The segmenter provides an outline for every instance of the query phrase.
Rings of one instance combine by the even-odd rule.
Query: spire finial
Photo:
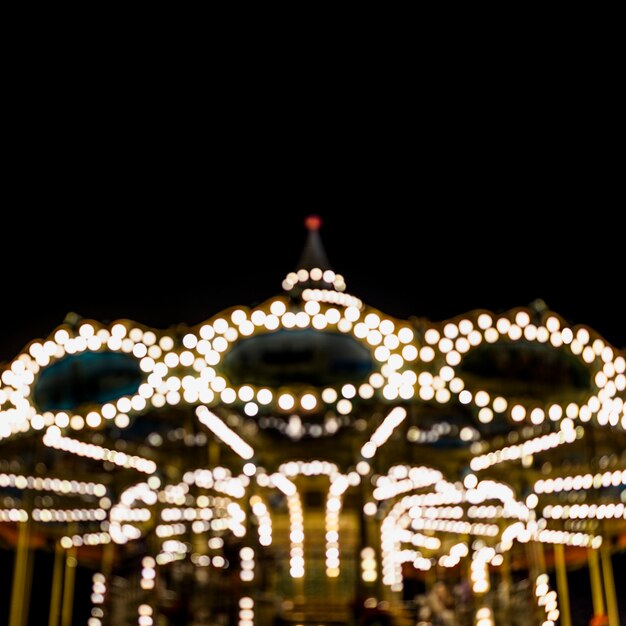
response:
[[[322,220],[320,216],[315,214],[307,216],[305,220],[305,224],[306,228],[310,231],[317,231],[321,228]]]
[[[320,237],[320,229],[322,225],[322,218],[316,214],[311,214],[305,218],[304,224],[308,232],[306,241],[297,269],[303,269],[310,270],[317,267],[323,271],[331,268]]]

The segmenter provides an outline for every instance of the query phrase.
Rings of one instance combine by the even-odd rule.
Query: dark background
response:
[[[479,307],[499,311],[541,298],[571,322],[591,325],[618,347],[626,346],[626,327],[623,310],[624,234],[599,200],[588,196],[575,217],[563,199],[561,210],[552,212],[538,201],[522,200],[513,188],[489,209],[469,191],[451,201],[422,194],[418,188],[401,200],[391,187],[386,194],[377,186],[367,198],[367,188],[355,187],[352,196],[308,203],[297,197],[284,198],[279,188],[270,196],[218,199],[207,193],[193,202],[183,188],[178,197],[167,187],[159,203],[163,217],[156,216],[155,189],[147,190],[140,209],[84,198],[81,206],[46,212],[41,219],[23,208],[16,225],[4,230],[2,254],[4,261],[0,358],[8,360],[31,339],[46,336],[71,311],[102,321],[129,318],[161,329],[181,322],[195,324],[232,305],[256,303],[279,292],[284,275],[295,267],[305,238],[303,218],[310,211],[323,216],[322,236],[334,268],[345,275],[350,293],[398,318],[413,315],[439,320]],[[32,269],[21,269],[20,264],[30,259]],[[99,186],[117,182],[100,180]]]

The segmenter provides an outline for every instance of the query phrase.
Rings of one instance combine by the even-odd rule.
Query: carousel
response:
[[[34,340],[0,370],[0,542],[14,550],[9,626],[26,626],[37,598],[31,596],[35,552],[48,552],[54,560],[50,581],[49,626],[76,625],[76,571],[89,572],[91,588],[89,626],[337,626],[342,625],[575,626],[590,623],[620,626],[613,557],[626,547],[626,355],[586,325],[572,326],[540,301],[501,314],[479,309],[440,323],[421,318],[397,319],[371,307],[347,291],[345,278],[331,268],[320,240],[320,218],[309,217],[306,243],[297,269],[284,277],[281,293],[254,307],[234,306],[196,326],[156,330],[126,319],[107,325],[72,314],[46,338]],[[592,608],[582,623],[572,613],[570,572],[583,567],[590,571],[582,588]]]

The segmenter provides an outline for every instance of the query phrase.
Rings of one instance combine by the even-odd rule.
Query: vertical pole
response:
[[[29,546],[27,546],[28,558],[26,564],[26,570],[24,576],[25,581],[24,586],[24,599],[23,597],[24,606],[22,610],[23,614],[22,617],[24,626],[28,625],[29,619],[30,600],[32,589],[33,571],[35,556],[35,550]],[[30,538],[30,531],[29,536]]]
[[[112,571],[115,553],[115,545],[112,541],[103,546],[101,560],[101,570],[107,581],[107,587],[109,584],[109,579]]]
[[[572,626],[567,574],[565,554],[565,547],[561,544],[554,544],[554,554],[557,583],[558,597],[558,605],[560,610],[561,626]]]
[[[425,571],[425,584],[427,593],[431,591],[437,581],[436,565]]]
[[[101,572],[104,578],[106,589],[103,601],[99,606],[103,613],[103,617],[101,619],[102,623],[105,623],[105,607],[108,609],[111,605],[111,588],[112,574],[115,556],[115,545],[112,540],[108,543],[103,545],[101,557]]]
[[[534,588],[538,576],[546,573],[545,558],[542,542],[537,541],[531,541],[526,544],[526,552],[528,564],[529,577],[531,581],[531,587]],[[535,604],[533,611],[535,617],[539,616],[541,612]]]
[[[48,626],[58,626],[61,604],[61,595],[63,583],[64,550],[57,540],[55,547],[51,595]]]
[[[27,521],[18,523],[18,538],[15,556],[10,611],[9,626],[24,626],[27,620],[30,597],[30,588],[29,571],[32,575],[32,569],[30,563],[31,556],[30,545],[30,535],[31,523],[29,518]]]
[[[361,509],[361,513],[365,527],[365,533],[361,548],[367,545],[371,545],[374,549],[375,553],[377,577],[374,586],[374,596],[378,599],[382,599],[384,594],[384,586],[382,581],[383,577],[382,572],[382,558],[381,535],[379,527],[374,518],[369,516],[365,516]],[[360,578],[361,574],[360,567],[361,561],[360,548],[355,560],[358,568]],[[362,502],[365,503],[365,495],[369,492],[365,492],[362,498]],[[363,479],[362,483],[366,483]]]
[[[75,582],[76,569],[77,565],[76,554],[76,547],[72,547],[67,550],[65,565],[65,583],[63,593],[61,616],[61,626],[72,626],[72,620]]]
[[[427,598],[432,591],[437,581],[436,565],[432,565],[431,568],[425,571],[425,594]]]
[[[591,585],[593,605],[594,609],[594,616],[605,616],[605,611],[601,575],[599,562],[598,551],[592,548],[588,548],[588,559]]]
[[[208,454],[209,468],[213,469],[220,464],[220,444],[212,438],[209,442],[208,450]]]
[[[606,540],[601,547],[601,557],[606,597],[608,617],[610,626],[620,626],[619,612],[617,600],[611,555],[611,546]]]
[[[539,541],[533,541],[533,549],[535,557],[535,565],[538,571],[538,575],[541,574],[546,573],[546,566],[544,550],[543,544]]]
[[[501,597],[503,601],[503,605],[501,613],[503,613],[507,626],[511,620],[511,613],[510,609],[511,601],[512,577],[511,572],[511,552],[508,551],[503,554],[503,561],[500,569],[501,581],[501,586],[502,590]],[[572,626],[563,624],[563,626]]]

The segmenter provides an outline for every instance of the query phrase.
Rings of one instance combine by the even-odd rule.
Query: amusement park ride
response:
[[[297,270],[285,276],[280,294],[253,308],[235,306],[196,326],[156,330],[126,319],[107,325],[72,315],[45,340],[35,340],[2,369],[0,385],[0,538],[15,549],[10,626],[24,626],[28,621],[34,545],[55,553],[48,626],[71,626],[77,563],[93,570],[90,626],[252,625],[443,624],[571,626],[567,570],[587,560],[596,622],[619,626],[619,617],[611,555],[626,544],[626,356],[588,326],[572,326],[540,302],[498,314],[480,309],[443,322],[395,319],[347,293],[345,278],[331,269],[320,241],[318,217],[309,217],[307,242]]]

